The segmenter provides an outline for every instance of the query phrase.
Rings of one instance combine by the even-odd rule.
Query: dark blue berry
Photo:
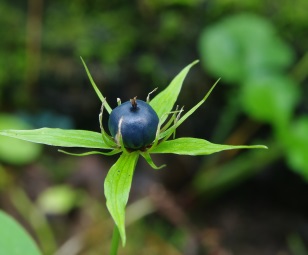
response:
[[[159,121],[157,114],[149,104],[141,100],[137,100],[135,98],[130,101],[124,103],[113,109],[110,115],[108,123],[109,130],[112,136],[117,140],[118,138],[117,134],[119,134],[118,130],[120,119],[122,118],[121,128],[121,132],[123,143],[126,148],[133,149],[141,149],[152,143],[155,139],[157,129]]]

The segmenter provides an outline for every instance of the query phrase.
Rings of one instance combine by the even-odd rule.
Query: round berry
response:
[[[121,133],[123,143],[126,148],[133,149],[141,149],[152,143],[155,139],[156,133],[158,127],[159,119],[156,113],[150,105],[142,100],[138,100],[135,98],[120,105],[113,109],[110,115],[108,123],[109,130],[111,134],[115,139],[118,144],[119,143],[117,134]],[[119,125],[121,129],[119,133]]]

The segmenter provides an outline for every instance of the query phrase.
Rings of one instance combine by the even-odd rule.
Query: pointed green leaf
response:
[[[193,66],[200,61],[196,60],[183,69],[172,81],[167,88],[160,93],[156,96],[150,102],[150,104],[156,112],[158,116],[161,121],[162,124],[168,116],[167,113],[169,113],[172,109],[177,99],[181,89],[184,80],[188,72],[192,66]]]
[[[79,147],[92,148],[109,149],[113,149],[106,145],[103,141],[100,133],[90,131],[82,130],[70,130],[54,128],[40,128],[42,129],[26,130],[1,130],[0,135],[6,136],[23,140],[36,143],[40,143],[48,145],[64,147]]]
[[[85,69],[92,86],[94,89],[97,95],[104,105],[109,114],[110,114],[112,110],[111,108],[100,91],[94,81],[82,57],[80,57]]]
[[[0,233],[0,254],[11,255],[40,255],[41,253],[38,248],[36,244],[28,233],[11,217],[2,211],[0,211],[0,226],[1,224]]]
[[[215,144],[203,139],[195,138],[180,138],[172,140],[163,142],[156,147],[151,150],[151,153],[170,153],[182,155],[190,155],[194,156],[197,155],[206,155],[225,150],[238,149],[248,149],[261,148],[265,149],[268,147],[261,145],[246,146],[244,145],[225,145]]]
[[[214,84],[204,97],[203,99],[187,112],[185,113],[183,117],[178,120],[174,125],[165,131],[161,133],[160,132],[159,139],[165,138],[166,141],[171,135],[171,134],[175,132],[176,128],[180,126],[184,121],[198,109],[206,100],[216,86],[220,80],[220,77]]]
[[[140,153],[136,151],[131,153],[123,153],[114,165],[110,169],[104,183],[104,192],[107,200],[106,204],[108,209],[118,228],[122,241],[123,247],[126,243],[125,224],[125,209],[128,199],[131,186],[132,179],[135,167]]]

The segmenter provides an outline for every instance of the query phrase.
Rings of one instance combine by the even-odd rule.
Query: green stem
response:
[[[111,246],[110,255],[117,255],[117,253],[119,245],[120,236],[119,231],[115,223],[114,228],[112,238]]]

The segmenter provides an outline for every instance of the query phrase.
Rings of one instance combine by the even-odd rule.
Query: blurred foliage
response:
[[[0,160],[14,165],[22,165],[30,163],[37,159],[40,154],[42,149],[42,145],[36,144],[32,144],[27,142],[21,141],[14,139],[9,139],[5,137],[0,137]],[[0,114],[0,129],[12,129],[10,128],[19,129],[30,129],[31,127],[26,123],[19,118],[11,115],[5,114]]]
[[[205,29],[201,35],[199,47],[204,66],[208,70],[216,76],[220,75],[225,78],[228,82],[238,87],[238,96],[235,100],[245,112],[253,118],[262,122],[271,124],[276,137],[281,144],[285,146],[285,153],[289,161],[292,168],[300,173],[306,178],[308,170],[305,158],[308,152],[307,148],[304,142],[302,144],[296,143],[296,139],[292,138],[294,132],[291,126],[297,117],[295,114],[295,110],[298,105],[300,97],[301,89],[299,84],[297,84],[296,77],[291,77],[286,74],[286,71],[293,61],[293,54],[291,48],[282,40],[277,35],[277,33],[271,23],[264,18],[249,14],[240,14],[223,20],[216,24]],[[303,133],[308,134],[308,128],[301,124],[300,130],[303,132],[296,132],[299,139],[305,139]]]
[[[57,185],[59,186],[54,186],[47,189],[42,192],[37,200],[38,206],[44,213],[49,214],[64,214],[68,213],[75,208],[80,205],[82,205],[83,200],[83,196],[82,192],[77,190],[73,189],[67,185]]]
[[[307,146],[308,123],[307,119],[308,105],[307,73],[308,67],[308,27],[308,0],[266,0],[262,1],[222,0],[180,0],[164,1],[160,0],[116,1],[83,0],[67,1],[18,0],[0,2],[0,128],[19,128],[43,126],[99,130],[97,116],[100,106],[84,72],[79,56],[85,59],[95,80],[114,107],[118,96],[123,101],[137,95],[141,99],[156,87],[163,88],[182,67],[199,57],[203,68],[197,68],[188,76],[179,103],[186,101],[185,110],[191,109],[193,98],[199,98],[218,76],[222,80],[203,110],[198,111],[190,121],[177,132],[221,143],[245,144],[258,142],[270,146],[268,153],[246,152],[238,155],[226,153],[222,156],[207,157],[201,162],[188,159],[168,162],[169,177],[155,173],[155,178],[171,189],[175,187],[190,196],[199,193],[201,198],[191,206],[189,214],[195,215],[201,200],[216,191],[222,195],[229,188],[268,169],[288,168],[308,181]],[[40,145],[30,144],[15,144],[15,140],[0,140],[0,206],[10,210],[6,200],[12,200],[13,207],[29,221],[35,235],[46,242],[44,250],[55,251],[54,239],[58,240],[59,247],[58,254],[68,254],[67,249],[74,247],[79,249],[75,254],[106,254],[112,228],[102,202],[101,186],[95,183],[102,180],[106,166],[100,165],[99,171],[95,172],[94,159],[81,163],[77,160],[66,157],[64,164],[62,157],[49,151],[42,154]],[[165,221],[174,223],[175,216],[169,217],[165,216],[170,208],[164,209],[153,203],[151,212],[157,210],[157,227],[153,228],[147,221],[140,221],[128,230],[132,239],[122,254],[154,254],[182,254],[185,249],[192,250],[192,236],[186,230],[187,238],[176,228],[166,227]],[[54,202],[54,208],[44,208],[63,212],[50,217],[52,232],[44,220],[44,213],[36,209],[50,199]],[[217,249],[215,234],[207,238],[207,243],[198,243],[200,250],[210,252],[209,246]],[[68,186],[67,182],[82,183],[81,187],[86,190],[81,206],[74,197],[79,195],[79,188]],[[196,223],[195,228],[204,228],[203,207],[200,219],[190,215]],[[296,241],[289,239],[290,250],[296,250]],[[177,201],[183,201],[180,191],[175,194]],[[66,199],[58,199],[62,191]],[[137,210],[141,215],[145,208],[141,207]],[[33,212],[37,221],[29,217]],[[138,188],[144,187],[136,180]],[[81,241],[78,231],[83,234]]]
[[[11,86],[15,87],[24,80],[24,73],[26,64],[25,59],[25,36],[26,32],[24,27],[26,15],[22,9],[14,7],[8,2],[2,1],[0,5],[1,8],[0,27],[1,40],[0,45],[0,53],[1,57],[0,62],[0,66],[2,67],[0,71],[0,94],[1,98],[5,96],[3,93],[3,86],[10,84]]]
[[[271,23],[264,18],[249,14],[242,14],[227,18],[212,26],[210,26],[201,34],[200,47],[201,56],[206,69],[217,76],[222,76],[227,82],[240,83],[255,77],[257,78],[274,73],[280,72],[286,69],[290,65],[293,58],[291,49],[278,37],[274,28]]]
[[[285,142],[285,148],[287,152],[287,158],[290,165],[295,171],[297,171],[304,176],[307,181],[308,179],[308,164],[307,160],[308,146],[308,139],[307,135],[308,131],[308,119],[307,115],[297,118],[292,125],[290,130],[286,133],[283,141]]]

